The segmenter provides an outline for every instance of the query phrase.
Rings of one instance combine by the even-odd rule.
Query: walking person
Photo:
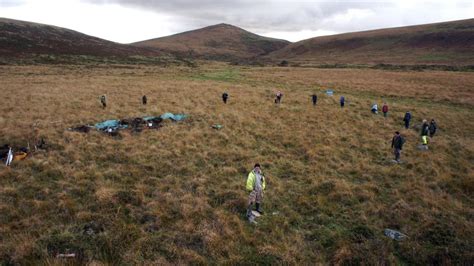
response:
[[[343,108],[345,104],[345,98],[346,97],[342,96],[340,98],[340,104],[341,108]]]
[[[432,138],[435,134],[437,130],[437,125],[434,119],[432,119],[429,126],[429,130],[430,138]]]
[[[222,95],[222,99],[224,103],[225,104],[226,104],[229,96],[227,92],[224,92]]]
[[[275,102],[276,104],[280,104],[281,102],[281,101],[283,94],[282,95],[281,91],[279,91],[276,93],[276,97]]]
[[[316,106],[318,97],[316,96],[318,95],[314,94],[312,96],[312,100],[313,106]]]
[[[145,105],[147,104],[147,96],[145,95],[143,95],[142,100],[142,104]]]
[[[107,106],[106,100],[106,96],[104,95],[103,95],[100,97],[100,101],[102,105],[102,107],[104,110]]]
[[[393,150],[394,155],[395,157],[395,161],[398,163],[400,163],[400,158],[403,145],[405,143],[405,139],[399,134],[401,133],[397,131],[392,139],[392,142],[391,147]]]
[[[382,109],[383,114],[385,118],[387,117],[388,113],[388,107],[387,103],[384,103]]]
[[[412,116],[410,112],[409,111],[407,112],[406,113],[403,119],[403,120],[405,123],[405,128],[408,129],[410,124],[410,122],[412,118]]]
[[[421,129],[421,134],[422,142],[423,146],[427,146],[428,142],[429,126],[427,120],[423,120],[423,123]]]
[[[265,178],[262,171],[259,163],[257,163],[249,174],[246,183],[246,191],[250,192],[248,200],[247,214],[247,218],[251,219],[252,215],[252,210],[254,202],[256,206],[256,211],[261,214],[263,214],[263,210],[262,210],[261,206],[263,199],[263,193],[265,189],[266,185]]]

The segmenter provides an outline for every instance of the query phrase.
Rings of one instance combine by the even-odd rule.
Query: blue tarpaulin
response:
[[[186,118],[188,116],[184,114],[178,114],[166,113],[160,116],[163,119],[170,119],[174,121],[180,121]]]
[[[141,118],[145,121],[147,121],[154,120],[159,118],[161,117],[153,116],[148,116]]]
[[[327,91],[326,89],[326,94],[329,96],[333,96],[334,92],[333,90],[329,89]]]
[[[128,125],[125,125],[120,122],[120,120],[108,120],[95,124],[94,127],[98,130],[102,130],[104,131],[108,129],[116,130],[119,129],[123,129],[128,128]],[[184,114],[182,114],[181,114],[166,113],[158,117],[156,116],[147,116],[142,118],[143,120],[148,122],[149,121],[161,118],[161,119],[165,120],[166,119],[170,119],[174,121],[180,121],[186,118],[188,116]]]
[[[129,127],[126,125],[121,125],[119,120],[106,120],[108,121],[101,122],[94,125],[95,128],[99,130],[105,130],[109,128],[114,129],[123,129]]]

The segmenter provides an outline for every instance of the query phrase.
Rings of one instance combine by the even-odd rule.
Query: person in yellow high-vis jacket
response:
[[[427,145],[428,143],[429,125],[427,121],[428,120],[423,120],[423,123],[421,129],[421,133],[422,143],[423,145]]]
[[[260,164],[256,163],[253,170],[249,173],[246,184],[246,191],[250,192],[248,202],[247,213],[247,217],[251,216],[253,206],[254,202],[256,206],[256,211],[263,215],[263,212],[261,206],[263,199],[263,192],[266,186],[265,178],[261,169]]]

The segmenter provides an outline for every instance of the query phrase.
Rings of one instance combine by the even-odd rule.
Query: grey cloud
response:
[[[180,32],[220,23],[226,23],[238,26],[250,31],[265,35],[269,32],[291,32],[306,31],[347,32],[389,27],[428,23],[459,18],[459,11],[473,9],[474,3],[467,1],[434,1],[419,3],[414,2],[404,5],[410,1],[380,0],[365,1],[351,0],[340,1],[280,0],[234,0],[230,1],[222,0],[176,0],[172,1],[152,0],[80,0],[84,2],[99,4],[117,4],[155,12],[159,15],[165,15],[177,22],[169,29],[174,32]]]
[[[179,25],[177,25],[177,30],[182,30],[205,26],[220,23],[227,23],[236,25],[250,30],[263,31],[284,31],[307,30],[319,30],[324,19],[338,14],[343,14],[350,9],[373,9],[381,4],[375,3],[348,1],[318,2],[320,1],[303,1],[239,0],[232,1],[212,0],[195,1],[191,0],[160,1],[156,0],[140,0],[136,1],[128,0],[83,0],[87,2],[99,4],[118,4],[131,6],[148,10],[152,10],[158,13],[170,15],[179,18]]]

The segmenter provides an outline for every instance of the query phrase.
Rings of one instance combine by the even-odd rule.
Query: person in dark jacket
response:
[[[229,96],[227,92],[225,92],[222,94],[222,98],[225,105],[226,104]]]
[[[100,98],[100,99],[103,109],[105,109],[107,105],[106,102],[106,96],[104,95],[103,94]]]
[[[408,129],[410,124],[410,121],[412,117],[410,112],[409,111],[407,112],[406,113],[403,120],[405,123],[405,128]]]
[[[340,104],[341,108],[343,108],[345,104],[345,98],[346,97],[342,96],[340,98]]]
[[[401,133],[397,131],[392,139],[392,142],[391,147],[393,150],[395,156],[395,160],[396,162],[400,162],[400,157],[402,148],[405,141],[405,139],[399,134]]]
[[[432,119],[429,126],[430,137],[432,138],[435,134],[437,130],[437,125],[434,119]]]
[[[312,97],[312,102],[314,106],[317,104],[317,100],[318,98],[316,94],[313,94]]]
[[[145,95],[143,95],[142,100],[142,104],[145,105],[147,104],[147,96]]]
[[[421,133],[422,143],[425,147],[428,143],[429,126],[427,120],[423,120],[423,123],[421,129]]]
[[[283,95],[281,91],[278,91],[276,94],[275,102],[276,104],[280,104],[281,102],[281,101]]]
[[[387,117],[388,111],[388,107],[387,103],[384,103],[383,108],[382,106],[382,110],[384,117]]]

